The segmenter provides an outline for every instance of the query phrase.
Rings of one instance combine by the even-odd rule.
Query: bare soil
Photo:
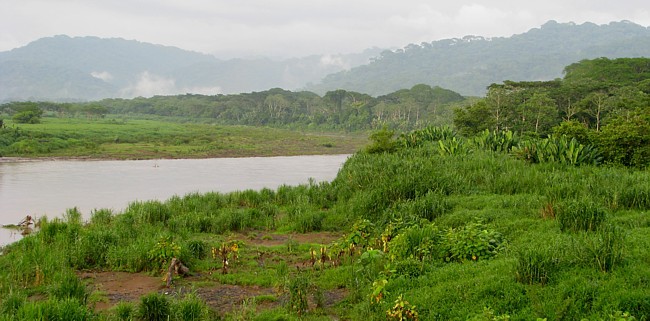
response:
[[[78,274],[81,279],[87,282],[92,291],[99,291],[101,300],[95,303],[95,309],[99,311],[108,309],[123,301],[137,304],[142,296],[154,292],[166,294],[171,296],[182,295],[189,290],[192,283],[207,280],[201,276],[194,276],[183,279],[180,285],[167,288],[162,277],[156,277],[141,273],[136,273],[105,271],[83,271]],[[246,301],[261,295],[274,295],[278,300],[267,300],[255,304],[258,310],[274,308],[286,302],[287,298],[275,288],[269,287],[235,285],[214,283],[214,284],[202,282],[201,286],[193,290],[212,309],[219,314],[223,315],[241,307]],[[340,234],[328,232],[282,235],[261,233],[244,234],[236,235],[231,239],[239,239],[256,246],[275,246],[285,244],[289,239],[301,243],[328,244],[339,238]],[[346,289],[335,289],[323,291],[323,303],[326,308],[343,300],[347,294]],[[315,302],[310,302],[310,306],[314,306]]]

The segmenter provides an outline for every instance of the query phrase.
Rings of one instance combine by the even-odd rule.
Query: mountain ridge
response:
[[[650,56],[650,29],[626,20],[603,25],[589,24],[561,23],[551,20],[537,28],[533,28],[524,33],[506,37],[486,38],[472,35],[461,38],[446,39],[420,44],[411,44],[396,50],[382,52],[379,57],[369,64],[327,76],[320,83],[304,88],[315,92],[321,93],[341,87],[374,95],[380,95],[420,83],[447,88],[465,95],[483,96],[486,87],[493,83],[508,80],[522,81],[549,80],[560,77],[565,66],[581,60],[602,57],[612,58]]]
[[[92,36],[76,37],[57,35],[36,40],[22,47],[0,53],[0,101],[21,100],[47,100],[64,101],[95,100],[105,98],[128,98],[143,96],[193,93],[210,94],[238,93],[279,87],[294,89],[319,80],[327,74],[367,62],[368,58],[379,53],[380,48],[371,48],[359,54],[312,56],[275,61],[267,58],[221,60],[211,55],[172,47],[116,38],[101,38]]]
[[[650,29],[626,20],[603,25],[589,24],[561,23],[551,20],[539,27],[508,37],[485,37],[473,35],[408,45],[400,49],[392,50],[370,48],[361,53],[342,55],[318,55],[280,60],[266,58],[221,60],[211,55],[173,47],[117,38],[55,36],[38,39],[25,46],[0,53],[0,102],[30,100],[77,101],[191,93],[212,95],[261,91],[273,88],[312,91],[321,95],[333,90],[342,89],[379,96],[419,84],[442,87],[466,95],[481,96],[489,84],[505,80],[522,81],[549,80],[560,77],[565,66],[583,59],[650,56]]]

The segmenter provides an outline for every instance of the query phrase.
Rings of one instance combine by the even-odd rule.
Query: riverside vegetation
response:
[[[6,247],[0,259],[0,319],[5,320],[168,320],[243,320],[327,319],[412,320],[646,320],[650,314],[650,255],[650,217],[650,175],[647,171],[598,165],[598,155],[591,153],[570,157],[578,147],[569,148],[562,139],[553,140],[555,157],[541,157],[533,162],[513,133],[484,133],[472,139],[462,138],[450,130],[431,127],[394,138],[388,133],[373,135],[373,145],[349,158],[333,182],[223,194],[215,193],[182,195],[165,201],[134,202],[122,212],[96,209],[85,223],[76,209],[70,209],[62,219],[40,219],[40,231]],[[77,276],[80,271],[127,271],[161,276],[172,257],[180,258],[196,276],[175,279],[173,288],[154,291],[135,302],[124,301],[107,310],[95,311],[93,305],[107,299],[103,293]],[[271,292],[234,303],[232,311],[211,310],[204,289],[218,284],[267,287]],[[284,243],[264,246],[254,242],[256,235],[305,235],[317,231],[335,231],[342,236],[331,243],[300,242],[288,237]],[[332,303],[331,296],[338,288],[346,295]]]
[[[123,159],[184,158],[305,155],[310,154],[341,154],[352,153],[368,141],[364,133],[350,133],[326,132],[313,130],[299,131],[277,128],[245,126],[226,126],[192,122],[184,122],[168,117],[159,117],[158,119],[128,118],[118,115],[109,115],[102,118],[90,119],[86,118],[42,117],[37,124],[20,124],[10,121],[4,122],[4,128],[0,128],[0,156],[35,157],[79,157]]]
[[[597,60],[570,65],[564,81],[493,84],[487,96],[455,111],[455,128],[425,127],[396,135],[392,129],[405,129],[413,120],[406,104],[393,104],[394,123],[369,135],[372,143],[349,158],[332,182],[228,193],[189,194],[162,201],[133,202],[120,213],[105,209],[94,210],[86,222],[74,207],[61,218],[39,218],[40,231],[4,248],[0,260],[0,320],[325,320],[329,319],[370,320],[646,320],[650,319],[650,232],[649,111],[648,68],[647,59]],[[82,275],[109,271],[158,276],[160,286],[137,298],[111,295]],[[359,117],[337,118],[356,106],[368,112],[365,125],[371,126],[387,114],[353,94],[330,100],[329,117],[346,120],[331,126],[338,128]],[[181,260],[194,275],[183,278],[174,275],[170,289],[162,278],[173,257]],[[227,307],[215,302],[219,298],[231,299]],[[254,94],[262,105],[264,95]],[[110,309],[97,308],[108,301]],[[156,97],[154,105],[166,101]],[[140,106],[143,101],[126,102]]]

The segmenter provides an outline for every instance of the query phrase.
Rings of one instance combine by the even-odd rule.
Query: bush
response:
[[[468,260],[477,261],[481,259],[487,259],[495,255],[503,242],[503,238],[501,234],[493,230],[486,229],[481,223],[471,223],[461,228],[448,230],[445,236],[444,245],[446,252],[445,261],[455,261],[460,262]]]
[[[575,251],[579,255],[581,260],[603,272],[608,272],[623,261],[625,246],[625,232],[620,228],[611,224],[601,226],[595,233],[584,233],[578,236]]]
[[[119,302],[112,310],[117,319],[121,321],[130,321],[134,319],[135,317],[136,312],[136,308],[134,304],[130,302]]]
[[[170,303],[168,299],[165,295],[157,293],[151,293],[141,297],[141,301],[138,306],[138,310],[137,315],[140,320],[147,321],[167,321],[170,316]]]
[[[208,252],[209,246],[205,241],[197,240],[192,240],[187,242],[187,248],[190,252],[192,257],[200,260],[205,258],[208,256]]]
[[[54,298],[61,299],[74,299],[82,304],[86,304],[88,296],[89,295],[85,285],[77,276],[70,272],[63,274],[60,280],[56,283],[51,286],[50,293]]]
[[[28,111],[19,112],[13,115],[12,119],[15,123],[26,124],[35,124],[40,123],[40,119],[42,114],[42,110],[39,114],[37,111],[30,111],[32,110]]]
[[[518,282],[525,284],[547,284],[550,280],[554,271],[556,270],[559,261],[555,256],[557,252],[548,247],[542,246],[530,246],[530,247],[519,249],[516,253],[516,260],[515,277]]]
[[[188,294],[179,301],[175,302],[172,306],[173,313],[176,320],[183,321],[195,321],[208,320],[208,308],[205,304],[199,297],[194,294]]]
[[[370,154],[377,153],[392,152],[397,149],[397,142],[393,139],[394,131],[386,129],[388,128],[384,126],[384,128],[371,134],[369,138],[373,143],[367,147],[366,147],[365,151]]]
[[[594,231],[604,222],[607,216],[607,211],[602,205],[598,204],[591,200],[587,199],[582,199],[578,200],[571,200],[560,203],[556,212],[556,217],[560,227],[561,231],[565,232]]]
[[[440,258],[441,252],[440,247],[444,236],[435,225],[430,224],[423,226],[413,226],[405,229],[390,241],[388,248],[391,256],[398,260],[414,259],[420,261]]]

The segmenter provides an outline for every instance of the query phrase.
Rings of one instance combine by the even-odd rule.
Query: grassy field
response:
[[[368,142],[365,134],[352,134],[309,132],[259,127],[239,126],[223,126],[195,123],[183,123],[160,120],[127,119],[110,117],[94,120],[75,118],[49,118],[43,118],[41,124],[13,124],[7,121],[5,129],[0,129],[0,155],[18,157],[81,157],[123,159],[186,158],[265,156],[281,156],[319,154],[341,154],[352,153]]]
[[[549,161],[533,164],[506,152],[497,152],[485,143],[453,137],[421,139],[426,135],[412,135],[408,143],[399,140],[389,151],[374,153],[360,152],[350,157],[333,182],[223,194],[213,193],[178,196],[165,201],[134,202],[121,213],[98,209],[87,222],[72,208],[62,219],[42,220],[39,232],[7,247],[0,259],[0,320],[58,319],[73,316],[78,320],[458,320],[648,320],[650,316],[650,171],[614,167],[572,164]],[[131,274],[133,282],[153,282],[137,295],[130,295],[126,286],[117,289],[106,281],[120,272]],[[193,274],[188,276],[173,275],[173,284],[168,288],[163,278],[173,257],[180,259]]]

